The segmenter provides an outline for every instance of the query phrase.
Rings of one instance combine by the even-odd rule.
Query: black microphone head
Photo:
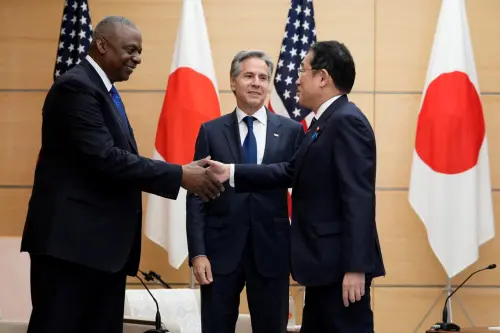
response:
[[[491,264],[486,268],[489,269],[495,269],[496,268],[496,264]]]

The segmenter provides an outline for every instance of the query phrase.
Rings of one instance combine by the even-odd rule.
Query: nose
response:
[[[142,62],[141,56],[138,53],[136,56],[135,54],[132,58],[133,62],[138,65],[139,64]]]
[[[261,83],[259,78],[257,75],[253,77],[252,81],[252,85],[258,87],[262,84]]]
[[[295,83],[297,86],[300,86],[300,77],[299,75]]]

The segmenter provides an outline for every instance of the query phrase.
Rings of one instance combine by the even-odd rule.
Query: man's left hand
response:
[[[349,302],[353,303],[360,300],[363,295],[364,297],[365,291],[365,273],[346,273],[343,280],[343,286],[342,284],[343,291],[342,293],[344,306],[347,307],[349,306]]]

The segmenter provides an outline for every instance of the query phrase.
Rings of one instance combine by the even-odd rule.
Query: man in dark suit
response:
[[[355,66],[349,50],[340,42],[328,41],[314,44],[302,62],[297,80],[299,104],[312,110],[315,115],[301,147],[289,162],[264,166],[240,165],[228,165],[213,161],[209,162],[221,181],[229,180],[238,192],[292,187],[291,268],[294,279],[306,287],[305,305],[301,333],[364,333],[373,332],[373,316],[370,305],[370,286],[373,278],[386,275],[376,228],[375,214],[376,141],[370,123],[357,106],[349,101],[346,95],[351,91],[355,78]]]
[[[31,259],[31,291],[33,308],[28,329],[29,333],[69,332],[122,333],[126,275],[134,276],[138,269],[141,247],[141,191],[176,200],[180,187],[198,194],[202,199],[216,198],[222,187],[206,170],[204,161],[197,161],[184,166],[148,159],[138,155],[136,142],[121,99],[113,83],[127,80],[141,60],[142,40],[140,31],[127,19],[119,17],[107,17],[96,26],[87,59],[56,79],[48,93],[43,107],[42,140],[23,236],[21,251],[29,252]]]
[[[192,194],[187,197],[187,229],[189,256],[196,277],[201,286],[202,333],[234,333],[239,311],[240,294],[245,284],[253,332],[285,333],[288,319],[289,263],[289,232],[290,224],[287,205],[287,188],[255,193],[236,193],[229,188],[218,199],[204,203]],[[241,51],[232,60],[230,75],[231,87],[236,98],[237,107],[233,112],[203,124],[200,129],[196,143],[195,158],[209,155],[214,159],[228,163],[267,164],[290,160],[304,138],[304,128],[296,121],[271,113],[264,106],[273,69],[273,63],[267,55],[260,51]]]

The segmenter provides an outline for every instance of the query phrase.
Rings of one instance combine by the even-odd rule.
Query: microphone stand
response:
[[[136,276],[140,281],[148,292],[154,301],[157,309],[155,319],[155,329],[151,329],[144,332],[145,333],[163,333],[170,332],[166,329],[162,328],[161,317],[158,303],[156,299],[150,291],[149,289],[141,278],[137,275]]]
[[[139,270],[146,280],[147,281],[154,281],[161,285],[165,288],[168,289],[172,289],[171,286],[161,279],[161,275],[153,271],[148,271],[150,272],[146,273],[141,270]]]
[[[456,292],[473,276],[481,271],[495,269],[497,264],[491,264],[486,267],[478,270],[469,275],[453,292],[449,294],[445,301],[443,309],[442,318],[442,322],[436,324],[432,326],[438,331],[445,331],[460,332],[461,328],[458,325],[448,321],[448,304],[449,300],[454,294]]]

